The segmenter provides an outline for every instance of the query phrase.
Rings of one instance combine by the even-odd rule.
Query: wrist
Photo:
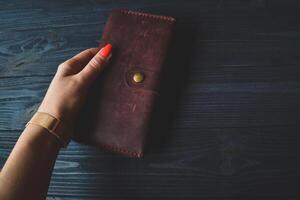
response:
[[[39,107],[37,111],[38,112],[47,113],[51,115],[57,119],[60,120],[66,120],[66,117],[62,109],[59,109],[58,106],[54,106],[53,104],[45,102],[45,100],[44,100]]]
[[[57,119],[64,122],[64,124],[68,125],[70,129],[72,128],[71,126],[73,123],[74,118],[74,114],[63,106],[58,106],[62,104],[61,103],[57,105],[57,103],[54,103],[50,101],[49,100],[48,102],[46,97],[42,102],[37,111],[38,112],[47,113],[53,116]],[[67,102],[66,103],[67,105]]]
[[[39,111],[34,114],[34,115],[31,119],[26,125],[27,126],[31,124],[42,127],[43,128],[54,137],[58,140],[61,145],[61,146],[66,147],[68,144],[71,138],[72,133],[71,126],[67,124],[67,122],[61,120],[49,113]]]
[[[54,137],[50,134],[48,134],[48,131],[44,128],[38,125],[32,124],[31,124],[27,126],[26,127],[23,133],[20,138],[23,142],[24,144],[29,146],[30,147],[42,146],[46,146],[50,148],[60,149],[62,146],[60,142]]]

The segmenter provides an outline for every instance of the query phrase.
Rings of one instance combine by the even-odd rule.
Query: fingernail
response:
[[[108,59],[112,51],[112,45],[110,44],[105,45],[102,49],[101,49],[99,53],[100,53],[100,54],[103,58]]]

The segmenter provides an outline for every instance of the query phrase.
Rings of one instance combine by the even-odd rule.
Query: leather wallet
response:
[[[81,114],[80,120],[77,124],[77,132],[74,138],[80,141],[91,143],[109,150],[133,157],[142,157],[143,151],[151,114],[153,109],[155,97],[159,94],[158,90],[164,61],[171,38],[175,23],[175,19],[171,17],[138,12],[126,10],[113,10],[109,17],[104,29],[100,46],[101,47],[108,43],[113,44],[113,51],[111,60],[106,68],[89,92],[86,105]]]

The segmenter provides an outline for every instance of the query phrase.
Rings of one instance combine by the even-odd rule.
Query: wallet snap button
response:
[[[139,72],[137,72],[133,74],[133,78],[134,82],[139,83],[143,81],[145,77],[143,76],[145,75]]]

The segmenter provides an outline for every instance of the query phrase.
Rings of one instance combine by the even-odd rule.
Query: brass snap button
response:
[[[136,72],[135,74],[134,72],[133,78],[134,82],[139,83],[143,81],[144,79],[144,74],[140,73],[141,72]]]

